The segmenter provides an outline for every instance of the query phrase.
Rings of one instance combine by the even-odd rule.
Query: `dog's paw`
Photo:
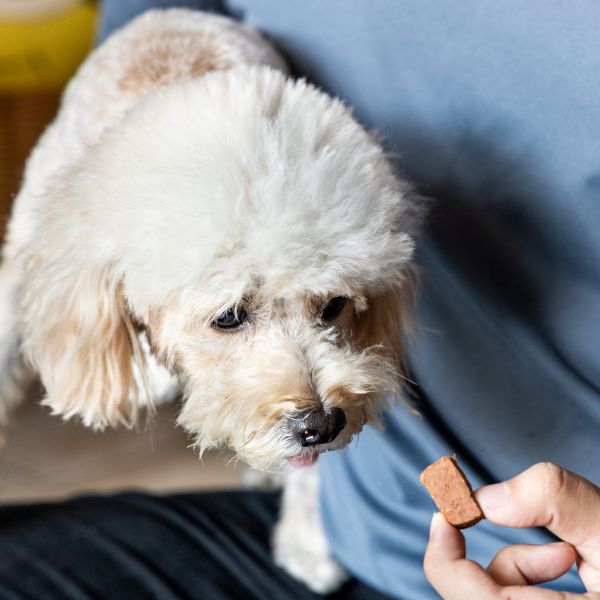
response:
[[[275,528],[273,539],[273,550],[275,563],[295,578],[301,581],[311,590],[320,594],[325,594],[335,591],[348,579],[348,575],[335,559],[330,555],[328,543],[321,527],[304,519],[282,519]]]

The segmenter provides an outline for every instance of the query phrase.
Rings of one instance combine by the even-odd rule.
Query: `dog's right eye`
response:
[[[233,308],[233,307],[228,310],[217,317],[212,323],[213,326],[218,329],[229,330],[238,328],[246,322],[248,317],[247,312],[242,308]]]
[[[325,306],[322,313],[321,317],[323,321],[328,322],[335,320],[339,316],[346,305],[347,302],[347,298],[339,296],[341,297],[335,297],[329,300],[329,301]]]

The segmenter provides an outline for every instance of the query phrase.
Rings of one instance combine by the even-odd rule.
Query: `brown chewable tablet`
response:
[[[420,481],[424,484],[439,510],[450,524],[458,528],[466,528],[474,525],[484,518],[482,511],[473,494],[472,488],[464,473],[459,467],[454,456],[447,456],[441,458],[426,468],[420,475]]]

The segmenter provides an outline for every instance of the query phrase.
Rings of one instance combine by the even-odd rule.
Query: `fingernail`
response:
[[[433,515],[430,526],[429,539],[431,540],[435,539],[438,535],[440,528],[440,524],[444,519],[443,515],[439,512],[437,512]]]
[[[506,505],[510,499],[510,488],[506,482],[501,482],[503,483],[494,484],[480,488],[475,495],[478,502],[484,510],[489,509],[491,510],[500,508]]]

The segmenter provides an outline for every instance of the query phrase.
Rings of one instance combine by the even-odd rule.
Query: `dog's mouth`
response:
[[[307,467],[315,464],[319,457],[319,452],[313,452],[308,454],[304,453],[301,453],[293,456],[287,457],[288,462],[294,467],[297,468]]]

